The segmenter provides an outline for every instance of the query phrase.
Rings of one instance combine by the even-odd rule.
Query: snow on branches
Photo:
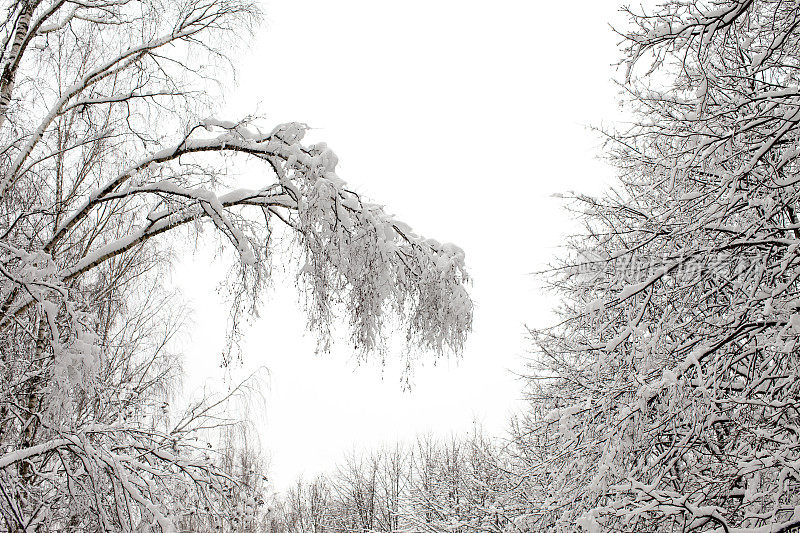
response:
[[[587,226],[585,234],[573,238],[568,256],[551,271],[550,283],[564,298],[563,321],[554,328],[532,331],[540,380],[530,390],[538,409],[528,422],[532,437],[522,438],[544,461],[530,465],[528,503],[538,523],[565,528],[579,522],[588,531],[788,531],[800,525],[800,346],[800,279],[798,206],[798,142],[800,13],[792,2],[727,0],[711,2],[668,1],[646,14],[631,13],[634,29],[625,35],[629,93],[637,122],[630,130],[612,133],[608,151],[622,178],[617,190],[600,199],[574,196],[574,207]],[[647,78],[655,72],[666,85]]]

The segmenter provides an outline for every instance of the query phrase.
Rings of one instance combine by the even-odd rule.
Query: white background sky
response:
[[[308,478],[331,468],[353,449],[368,448],[430,432],[444,436],[469,430],[476,419],[491,433],[503,434],[509,414],[520,407],[521,385],[512,373],[522,371],[527,346],[524,324],[546,326],[553,301],[538,293],[530,273],[550,260],[573,224],[552,194],[572,190],[597,193],[611,172],[598,160],[600,140],[585,128],[617,117],[616,90],[611,83],[617,40],[607,23],[619,19],[617,0],[562,2],[442,0],[384,2],[369,0],[267,0],[264,4],[266,20],[252,46],[239,56],[239,80],[227,105],[233,119],[256,110],[273,122],[302,121],[315,128],[314,140],[325,140],[340,156],[338,174],[360,193],[380,203],[425,236],[456,243],[466,251],[475,308],[474,330],[462,359],[417,365],[411,392],[402,390],[398,367],[376,363],[357,367],[343,340],[330,355],[314,356],[314,340],[307,334],[291,278],[279,278],[245,341],[242,373],[263,365],[269,372],[264,394],[264,413],[256,416],[262,445],[269,454],[273,484],[279,491],[287,488],[299,474]],[[225,273],[201,253],[182,262],[173,275],[194,310],[191,340],[184,353],[192,384],[219,376],[219,355],[224,343],[225,313],[213,289]]]

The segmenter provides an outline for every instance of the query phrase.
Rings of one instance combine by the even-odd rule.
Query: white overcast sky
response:
[[[417,366],[412,391],[403,391],[397,366],[355,365],[343,340],[330,355],[314,356],[314,341],[307,333],[291,279],[284,278],[267,297],[261,317],[247,332],[242,372],[264,365],[270,372],[264,392],[264,413],[255,417],[275,487],[283,491],[299,474],[308,478],[329,469],[352,449],[368,448],[430,432],[444,436],[469,430],[476,419],[491,433],[503,434],[509,414],[520,407],[521,387],[513,373],[522,369],[527,346],[524,325],[546,325],[553,301],[540,295],[530,274],[553,257],[565,234],[575,227],[552,194],[572,190],[598,193],[611,173],[599,160],[599,139],[585,128],[617,117],[616,90],[610,82],[617,57],[616,38],[607,23],[619,19],[617,0],[539,1],[406,0],[397,3],[368,0],[265,0],[266,20],[252,46],[238,57],[239,79],[226,105],[234,118],[256,110],[274,122],[301,121],[315,128],[313,140],[325,140],[340,156],[338,174],[360,193],[378,202],[425,236],[459,244],[466,252],[475,306],[474,330],[462,359]],[[225,313],[213,289],[225,273],[201,253],[182,262],[174,276],[193,309],[191,341],[184,351],[191,384],[219,376],[219,354],[224,343]]]

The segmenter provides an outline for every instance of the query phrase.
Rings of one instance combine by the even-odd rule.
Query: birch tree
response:
[[[793,531],[800,525],[800,381],[798,292],[800,228],[796,214],[798,200],[800,11],[794,2],[762,0],[666,1],[647,11],[629,10],[632,30],[623,32],[626,79],[623,85],[637,122],[628,130],[612,132],[608,150],[622,177],[616,190],[601,198],[572,197],[573,206],[586,223],[586,231],[572,240],[566,258],[551,271],[551,286],[563,297],[562,322],[553,328],[532,332],[536,347],[531,416],[522,431],[521,494],[527,502],[526,527],[568,530],[578,524],[588,531],[704,531],[727,532]]]
[[[196,440],[197,434],[220,423],[220,401],[201,402],[182,415],[156,405],[157,389],[168,385],[175,367],[168,352],[169,329],[155,327],[175,300],[162,301],[158,277],[170,264],[172,243],[216,234],[238,258],[235,270],[225,282],[231,294],[231,339],[236,338],[242,315],[257,309],[274,253],[272,235],[278,225],[295,237],[299,290],[304,294],[310,325],[326,349],[336,319],[348,324],[351,344],[362,355],[380,348],[388,324],[401,328],[412,351],[459,352],[471,325],[471,302],[465,288],[464,254],[458,247],[422,237],[353,190],[336,174],[337,156],[324,144],[303,144],[307,126],[295,123],[265,127],[248,118],[231,120],[216,118],[210,88],[230,66],[227,51],[242,46],[259,20],[258,5],[248,0],[23,0],[3,3],[0,30],[0,399],[0,526],[11,531],[78,528],[87,530],[172,531],[178,485],[195,492],[197,502],[214,502],[235,480],[213,464]],[[253,189],[238,188],[229,170],[234,156],[263,176],[263,185]],[[150,285],[154,298],[133,302]],[[221,512],[212,505],[197,503],[201,512]]]

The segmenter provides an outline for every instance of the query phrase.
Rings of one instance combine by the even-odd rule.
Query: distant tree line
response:
[[[353,452],[329,475],[320,475],[309,481],[300,480],[284,494],[271,501],[265,531],[280,533],[362,532],[367,531],[397,532],[404,531],[433,532],[444,531],[467,532],[477,531],[498,532],[509,530],[520,510],[512,501],[515,477],[511,475],[512,456],[477,430],[472,436],[437,440],[430,436],[420,437],[412,444],[398,444],[373,451]]]

